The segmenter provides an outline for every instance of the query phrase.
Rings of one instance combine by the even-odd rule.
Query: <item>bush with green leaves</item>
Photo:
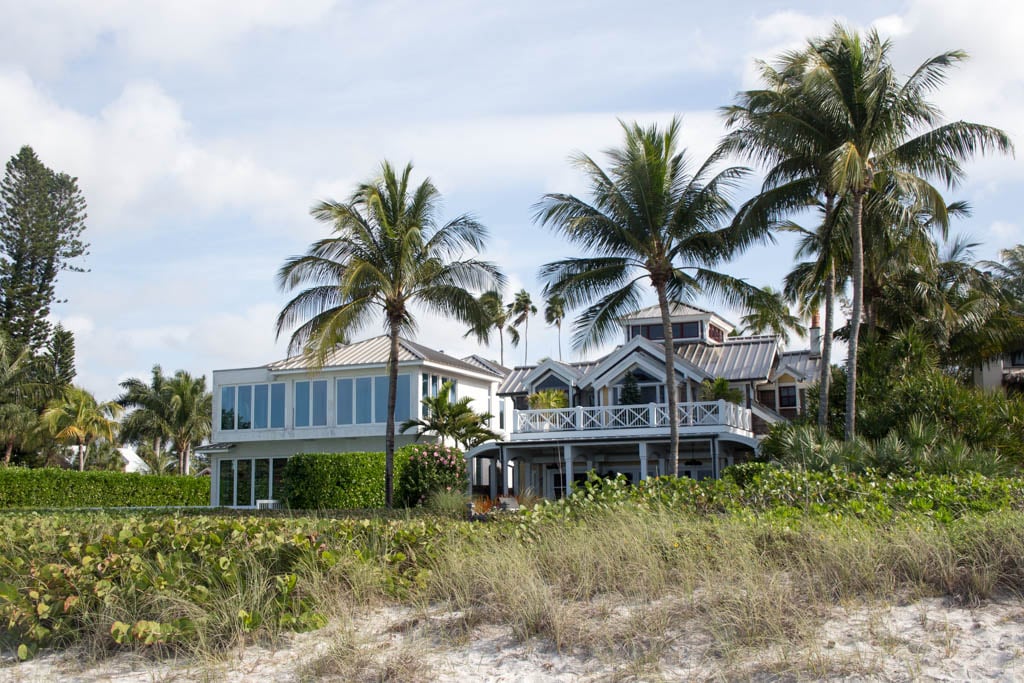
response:
[[[32,469],[19,467],[0,467],[0,509],[8,508],[143,507],[182,506],[207,506],[210,500],[210,480],[206,477],[144,475],[111,471],[89,471],[83,472],[53,468]]]
[[[464,491],[467,487],[467,472],[465,459],[460,449],[434,444],[411,444],[400,449],[396,454],[401,453],[404,464],[403,470],[397,478],[396,499],[399,505],[410,507],[425,504],[434,492]]]
[[[287,506],[293,509],[367,509],[385,506],[385,454],[381,452],[349,452],[345,453],[315,453],[299,454],[289,458],[283,477],[285,493],[283,497]],[[395,453],[395,475],[398,480],[406,460],[401,449]]]

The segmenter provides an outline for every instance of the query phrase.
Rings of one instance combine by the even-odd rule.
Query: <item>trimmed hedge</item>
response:
[[[83,472],[53,468],[32,469],[20,467],[0,467],[0,508],[148,507],[153,506],[209,506],[210,480],[206,477],[191,477],[98,471]]]
[[[385,454],[381,452],[348,452],[344,453],[317,453],[299,454],[289,458],[283,477],[285,502],[291,509],[330,509],[335,510],[376,508],[385,506]],[[397,449],[395,455],[395,481],[397,482],[406,459],[401,449]]]

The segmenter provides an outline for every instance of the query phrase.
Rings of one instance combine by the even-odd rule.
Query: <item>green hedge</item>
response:
[[[284,472],[284,499],[289,508],[296,509],[365,509],[385,506],[385,454],[381,452],[348,452],[344,453],[320,453],[300,454],[290,457]],[[395,481],[397,482],[406,459],[402,449],[397,449],[395,455]]]
[[[144,507],[149,506],[209,506],[210,480],[206,477],[159,476],[100,471],[83,472],[51,468],[33,469],[18,467],[0,467],[0,508]]]

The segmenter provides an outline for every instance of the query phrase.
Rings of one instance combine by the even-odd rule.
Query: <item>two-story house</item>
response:
[[[303,355],[257,367],[213,371],[213,421],[212,444],[196,449],[209,455],[211,476],[211,504],[240,507],[255,507],[258,501],[280,498],[281,475],[288,457],[297,453],[373,451],[383,450],[388,392],[388,337],[382,336],[334,348],[319,367]],[[509,370],[475,355],[461,360],[402,338],[399,349],[396,421],[398,425],[422,411],[421,398],[436,395],[444,381],[453,382],[452,398],[472,397],[472,409],[493,414],[490,429],[501,432],[511,417],[511,401],[497,397],[497,388]],[[414,441],[415,433],[396,434],[397,447]]]
[[[646,308],[622,320],[624,343],[606,356],[592,362],[568,363],[547,359],[536,365],[515,368],[502,382],[497,395],[512,399],[516,408],[507,438],[480,446],[468,454],[476,485],[487,479],[492,496],[510,484],[513,492],[532,491],[549,499],[563,496],[567,482],[585,479],[589,471],[622,474],[633,481],[671,472],[668,420],[675,419],[679,427],[680,474],[696,478],[716,477],[724,466],[752,457],[769,424],[805,412],[808,387],[817,380],[820,369],[820,332],[816,325],[811,329],[811,349],[786,353],[777,335],[734,336],[735,326],[711,311],[675,303],[670,314],[671,330],[665,330],[658,307]],[[669,416],[665,386],[664,335],[671,334],[675,350],[673,362],[679,401],[676,416]],[[701,383],[724,377],[742,398],[738,402],[701,400]],[[564,391],[568,408],[530,410],[527,396],[544,389]],[[640,403],[625,403],[627,381],[639,389]]]

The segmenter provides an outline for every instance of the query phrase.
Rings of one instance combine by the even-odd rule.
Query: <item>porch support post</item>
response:
[[[467,452],[464,456],[466,460],[467,484],[467,494],[471,496],[473,492],[474,474],[476,462],[477,459],[470,456]]]
[[[639,450],[640,472],[640,480],[643,481],[648,478],[648,446],[647,442],[642,441],[638,443]]]
[[[493,456],[490,460],[489,485],[489,495],[492,500],[497,498],[498,492],[497,484],[498,470],[498,459]]]
[[[712,437],[711,446],[713,479],[718,479],[720,474],[719,459],[719,443],[717,437]]]
[[[574,473],[573,470],[573,446],[570,444],[563,445],[565,473],[565,481],[564,481],[566,496],[568,496],[573,478]]]
[[[508,487],[508,471],[509,457],[506,449],[502,448],[501,451],[501,489],[502,495],[508,495],[509,492]]]

